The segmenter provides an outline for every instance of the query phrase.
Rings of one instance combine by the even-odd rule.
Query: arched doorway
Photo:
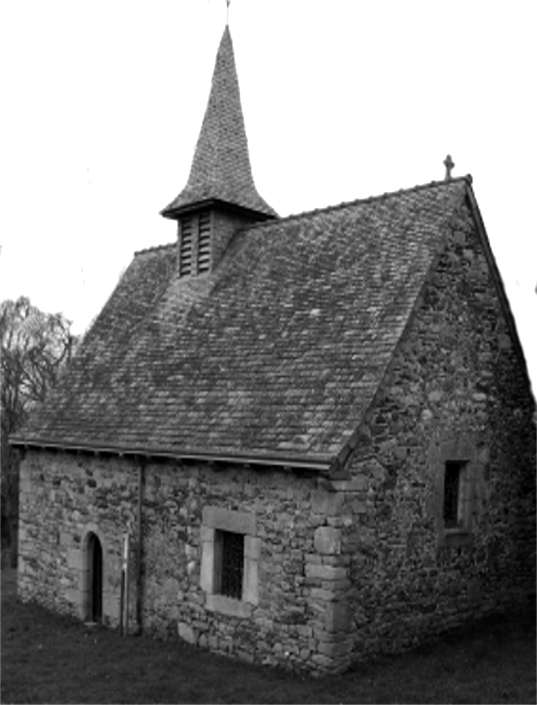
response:
[[[88,594],[88,611],[87,618],[93,622],[100,622],[102,618],[103,596],[103,555],[101,543],[96,534],[90,533],[87,540]]]

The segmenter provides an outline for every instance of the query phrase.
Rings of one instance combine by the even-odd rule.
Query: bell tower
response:
[[[254,183],[251,168],[232,41],[229,28],[226,24],[217,54],[209,98],[196,147],[188,181],[183,190],[161,213],[164,217],[176,220],[178,224],[178,272],[181,277],[194,276],[213,271],[237,228],[256,222],[278,217],[274,210],[259,195]]]

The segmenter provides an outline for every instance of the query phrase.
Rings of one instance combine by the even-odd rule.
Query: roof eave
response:
[[[216,464],[227,463],[234,463],[246,466],[275,467],[280,467],[284,469],[310,471],[323,475],[329,474],[334,460],[328,456],[275,453],[260,453],[256,452],[238,453],[231,451],[213,451],[201,449],[170,450],[139,447],[127,447],[104,444],[93,444],[65,443],[35,439],[28,439],[13,437],[8,441],[12,447],[21,450],[33,449],[84,453],[96,455],[103,454],[144,459],[188,461],[203,461]]]
[[[218,208],[249,216],[259,221],[271,220],[279,218],[276,212],[272,214],[235,203],[215,198],[208,198],[203,200],[198,201],[175,207],[171,205],[159,212],[161,216],[169,219],[176,220],[183,215],[206,208]]]

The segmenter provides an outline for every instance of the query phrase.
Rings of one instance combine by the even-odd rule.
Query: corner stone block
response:
[[[331,581],[342,579],[347,577],[347,569],[343,567],[326,565],[327,564],[306,564],[305,571],[307,577],[315,578]]]
[[[182,622],[178,622],[178,633],[179,637],[185,641],[190,644],[196,644],[196,638],[193,630],[191,626]]]
[[[319,641],[318,650],[321,654],[328,656],[327,657],[343,661],[342,666],[345,662],[344,659],[349,656],[352,649],[353,643],[351,639],[340,642],[325,642]],[[337,667],[337,663],[332,664]]]
[[[342,502],[342,494],[335,492],[329,492],[326,490],[317,490],[312,493],[312,507],[313,513],[320,514],[323,516],[336,516],[340,510]]]
[[[367,477],[362,475],[358,475],[351,480],[335,480],[331,483],[336,491],[345,492],[361,492],[367,490],[369,483]]]
[[[349,626],[349,611],[346,603],[342,602],[333,602],[335,603],[330,603],[326,606],[325,617],[325,625],[327,630],[332,633],[337,633],[346,632]]]
[[[318,553],[330,555],[338,555],[341,551],[341,534],[339,530],[333,527],[318,527],[315,532],[314,537],[314,542],[315,548]]]

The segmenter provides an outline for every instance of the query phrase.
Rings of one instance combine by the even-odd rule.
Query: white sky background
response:
[[[444,178],[443,158],[450,152],[455,162],[454,176],[471,173],[478,202],[513,308],[534,382],[537,387],[537,230],[534,205],[537,199],[537,44],[535,37],[537,6],[533,0],[490,1],[340,0],[231,0],[230,22],[254,176],[259,193],[283,216]],[[136,250],[175,240],[174,223],[159,217],[159,212],[185,185],[208,96],[217,48],[225,25],[225,0],[0,0],[0,301],[25,294],[45,312],[63,311],[74,323],[74,332],[82,332],[101,309]]]

